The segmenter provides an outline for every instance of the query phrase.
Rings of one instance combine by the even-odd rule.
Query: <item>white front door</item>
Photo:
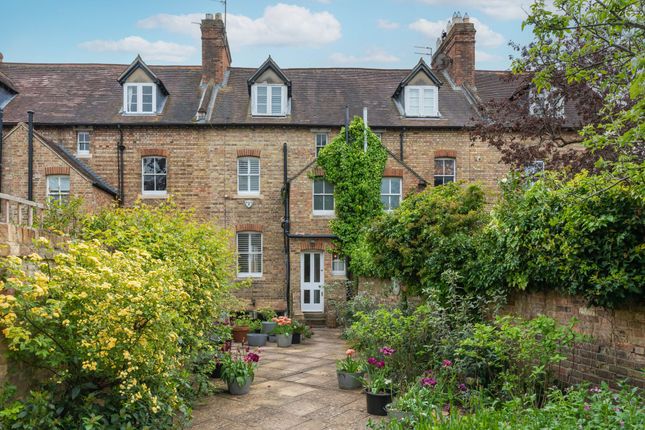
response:
[[[322,287],[324,283],[324,252],[312,252],[308,251],[301,254],[301,310],[304,312],[322,312],[324,309],[324,293]]]

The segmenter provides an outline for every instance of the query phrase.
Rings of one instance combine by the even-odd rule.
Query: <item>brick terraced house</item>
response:
[[[477,117],[480,102],[496,97],[509,97],[513,90],[502,78],[505,72],[475,71],[475,27],[467,18],[454,17],[428,66],[423,60],[409,69],[321,68],[281,69],[270,56],[258,69],[233,67],[222,16],[207,14],[202,23],[202,66],[148,66],[139,56],[129,65],[97,64],[27,64],[0,62],[0,107],[3,111],[3,138],[0,144],[1,192],[38,201],[80,196],[89,210],[118,201],[127,206],[138,200],[155,203],[171,197],[182,207],[194,207],[199,215],[235,232],[239,278],[252,278],[252,287],[240,293],[252,307],[271,306],[281,311],[290,308],[295,317],[324,314],[326,300],[322,284],[345,278],[345,262],[330,253],[332,237],[327,223],[334,215],[333,188],[315,167],[316,153],[338,133],[345,121],[346,105],[352,117],[367,108],[369,124],[390,153],[380,191],[386,209],[396,208],[403,197],[419,189],[458,180],[476,181],[492,188],[508,168],[499,162],[499,153],[485,144],[470,141],[468,128]]]

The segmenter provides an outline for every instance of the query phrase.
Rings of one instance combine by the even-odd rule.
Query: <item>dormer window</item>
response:
[[[433,86],[406,86],[404,95],[405,99],[405,117],[434,117],[438,116],[438,94],[437,87]]]
[[[134,114],[154,114],[156,111],[156,91],[155,84],[145,83],[129,83],[124,85],[124,112]]]
[[[285,116],[287,112],[287,89],[286,85],[272,84],[255,84],[252,88],[253,109],[252,114],[259,116]]]

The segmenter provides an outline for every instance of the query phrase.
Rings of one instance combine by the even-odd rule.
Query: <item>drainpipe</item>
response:
[[[2,158],[3,154],[3,110],[4,109],[0,108],[0,194],[2,191],[2,182],[3,162]]]
[[[125,147],[123,143],[124,140],[123,135],[123,131],[120,124],[118,124],[119,137],[119,141],[117,147],[117,154],[118,186],[118,192],[119,206],[122,207],[124,206],[124,153]]]
[[[284,235],[285,266],[286,272],[286,291],[287,311],[288,315],[292,315],[291,285],[290,266],[290,215],[290,184],[288,178],[288,168],[287,145],[286,141],[283,145],[283,168],[284,212],[284,218],[282,223]]]
[[[404,126],[400,132],[400,143],[399,141],[400,147],[400,161],[404,162],[404,144],[405,128]]]
[[[33,140],[33,119],[34,111],[28,111],[28,192],[27,199],[34,202],[33,195],[33,159],[34,155]]]

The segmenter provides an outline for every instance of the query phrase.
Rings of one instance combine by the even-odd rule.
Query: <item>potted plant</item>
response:
[[[246,316],[242,316],[235,319],[233,325],[232,333],[234,342],[243,343],[246,341],[248,333],[252,324],[252,320]]]
[[[261,332],[266,334],[271,335],[273,331],[277,324],[273,319],[277,317],[276,313],[273,309],[269,308],[263,308],[258,310],[258,314],[259,313],[263,320],[261,323]]]
[[[243,350],[238,347],[237,350],[231,352],[223,357],[222,362],[222,369],[221,376],[223,380],[227,382],[229,393],[233,395],[241,395],[248,394],[254,378],[254,373],[260,358],[259,351],[255,352],[248,351],[248,348]]]
[[[301,322],[296,320],[297,321],[293,321],[293,329],[292,344],[300,344],[304,338],[310,337],[311,329],[305,324]],[[309,336],[306,335],[309,334]]]
[[[250,326],[250,330],[247,336],[247,342],[248,346],[254,346],[258,347],[261,346],[265,346],[267,341],[268,335],[264,333],[260,333],[261,327],[261,321],[257,320],[252,320]]]
[[[277,325],[272,332],[276,335],[276,339],[278,347],[289,347],[292,342],[293,327],[291,318],[284,316],[273,318]]]
[[[364,374],[363,366],[361,362],[355,359],[356,351],[353,349],[348,349],[345,354],[346,354],[345,358],[336,362],[338,384],[340,389],[349,390],[360,388],[362,384],[362,378]]]
[[[367,377],[362,379],[363,385],[365,389],[367,405],[367,412],[372,415],[387,416],[387,405],[391,403],[394,395],[393,382],[390,376],[391,371],[386,362],[391,355],[395,353],[395,350],[386,346],[380,349],[380,357],[370,357],[367,361],[366,372],[367,370]]]

